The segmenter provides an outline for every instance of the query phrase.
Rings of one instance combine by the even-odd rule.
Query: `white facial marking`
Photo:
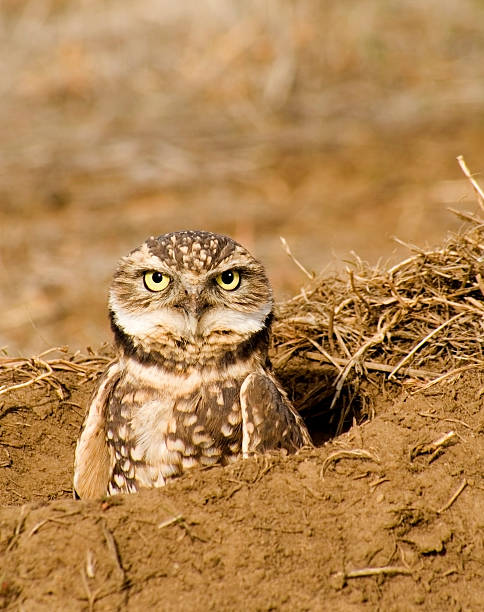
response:
[[[259,331],[263,328],[265,320],[271,311],[272,306],[270,303],[266,303],[256,311],[248,313],[228,309],[224,307],[215,308],[203,315],[198,324],[198,331],[200,335],[205,337],[216,331],[230,331],[241,335],[245,335]]]
[[[190,335],[190,324],[187,325],[187,320],[183,313],[168,308],[142,312],[134,313],[123,307],[115,297],[111,295],[110,304],[111,308],[115,314],[115,321],[123,331],[131,337],[138,338],[142,341],[148,342],[158,335],[163,332],[168,332],[179,338],[186,337],[188,332]]]
[[[168,333],[177,338],[195,339],[197,337],[206,337],[215,332],[231,332],[241,335],[247,335],[258,331],[263,328],[265,319],[271,311],[273,305],[269,302],[252,312],[242,312],[223,307],[215,307],[204,313],[199,320],[194,314],[168,307],[150,311],[133,313],[122,305],[114,294],[110,296],[110,306],[114,314],[116,323],[125,333],[134,338],[138,338],[143,342],[150,343],[159,336]]]

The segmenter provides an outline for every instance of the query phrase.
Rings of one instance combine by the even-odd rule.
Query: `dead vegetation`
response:
[[[88,355],[83,355],[78,352],[71,354],[67,348],[56,347],[30,358],[10,358],[5,356],[0,358],[0,396],[7,393],[34,385],[44,384],[53,389],[61,400],[65,398],[62,384],[56,377],[57,372],[69,372],[80,376],[86,380],[92,380],[105,369],[111,358],[105,354],[94,352],[90,350]],[[60,355],[49,359],[47,355],[54,353]]]
[[[426,389],[442,380],[452,380],[461,372],[484,367],[482,344],[484,337],[484,218],[472,214],[456,212],[466,223],[461,232],[450,235],[443,245],[434,249],[423,249],[408,244],[412,256],[387,269],[369,266],[355,255],[346,270],[346,277],[316,278],[294,298],[280,305],[274,329],[274,363],[279,375],[292,389],[298,407],[309,417],[326,413],[335,424],[336,432],[340,432],[351,413],[352,402],[362,380],[369,380],[381,387],[388,383],[403,384],[414,391]],[[482,213],[484,207],[481,190],[469,173],[463,159],[458,160],[476,191]]]

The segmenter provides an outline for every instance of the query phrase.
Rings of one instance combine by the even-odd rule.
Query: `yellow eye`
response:
[[[152,271],[148,272],[145,272],[143,277],[145,286],[149,291],[155,292],[159,292],[167,288],[171,280],[171,278],[167,275],[158,271]]]
[[[230,291],[235,290],[239,286],[240,282],[240,275],[238,271],[234,270],[227,270],[217,276],[215,280],[219,286],[225,290]]]

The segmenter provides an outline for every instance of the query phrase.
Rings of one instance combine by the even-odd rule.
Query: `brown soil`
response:
[[[95,502],[73,501],[71,485],[73,454],[84,405],[94,383],[71,373],[55,373],[61,388],[45,384],[14,390],[2,396],[0,419],[1,562],[0,605],[13,610],[196,610],[205,609],[228,610],[482,610],[484,569],[483,411],[480,396],[484,388],[484,375],[476,374],[420,392],[373,390],[377,417],[316,448],[291,457],[275,455],[240,462],[230,467],[195,471],[161,489]],[[452,431],[448,445],[431,445]],[[360,569],[365,576],[351,574]]]

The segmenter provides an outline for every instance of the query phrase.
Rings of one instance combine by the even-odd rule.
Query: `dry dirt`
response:
[[[195,471],[160,489],[93,502],[73,501],[71,483],[74,446],[85,404],[94,382],[73,374],[56,374],[64,395],[44,383],[3,394],[0,412],[0,486],[2,505],[0,512],[0,605],[12,610],[299,610],[472,611],[482,609],[484,569],[484,522],[483,443],[484,415],[480,396],[484,389],[484,374],[474,374],[420,393],[375,390],[376,417],[317,448],[289,457],[274,455],[243,461],[229,467]],[[448,445],[431,445],[451,432]]]

